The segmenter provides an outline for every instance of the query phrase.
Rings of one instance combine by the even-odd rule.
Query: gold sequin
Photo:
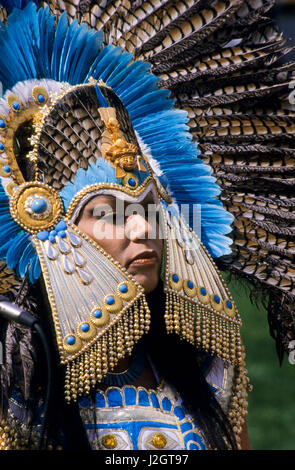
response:
[[[102,437],[102,443],[104,447],[108,449],[112,449],[116,448],[117,444],[117,439],[115,435],[111,434],[107,434]]]
[[[166,436],[162,433],[158,433],[154,435],[151,441],[152,445],[156,448],[158,449],[162,449],[166,446],[167,442],[167,440]]]

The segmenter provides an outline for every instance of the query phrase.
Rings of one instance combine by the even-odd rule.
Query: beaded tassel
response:
[[[248,372],[245,368],[245,354],[244,349],[241,345],[241,359],[240,363],[237,368],[236,366],[234,383],[233,392],[229,408],[229,418],[237,443],[238,449],[241,449],[241,434],[245,423],[246,417],[248,413],[247,410],[248,404],[247,400],[248,392],[251,392],[253,387],[252,386],[247,375]]]
[[[166,294],[165,320],[167,333],[175,332],[183,339],[194,345],[198,348],[210,353],[215,354],[226,362],[230,362],[233,364],[238,364],[242,361],[241,350],[241,340],[239,330],[239,326],[232,321],[218,315],[218,312],[214,313],[204,305],[200,306],[173,291],[167,291]]]
[[[148,332],[150,324],[150,314],[147,303],[143,295],[129,308],[125,312],[118,322],[112,325],[95,343],[90,345],[89,349],[84,352],[67,364],[65,374],[65,398],[67,402],[74,401],[80,396],[89,394],[91,389],[97,382],[101,382],[102,378],[113,369],[119,360],[127,354],[130,355],[134,346],[139,340],[144,333]]]

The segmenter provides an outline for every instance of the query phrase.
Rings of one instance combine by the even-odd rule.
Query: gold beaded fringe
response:
[[[103,334],[85,351],[67,363],[65,378],[65,397],[67,402],[74,401],[81,395],[88,395],[93,387],[100,382],[105,375],[112,370],[121,358],[123,358],[126,354],[130,355],[134,346],[144,334],[148,332],[150,325],[150,312],[145,297],[142,295],[131,307],[124,312],[124,315]]]
[[[205,305],[200,306],[182,297],[173,291],[166,291],[166,297],[165,320],[167,333],[176,332],[181,338],[186,340],[197,348],[215,354],[226,362],[234,364],[240,364],[242,360],[242,347],[239,328],[239,325],[231,319],[227,320],[223,317],[219,317],[217,313],[207,310]]]

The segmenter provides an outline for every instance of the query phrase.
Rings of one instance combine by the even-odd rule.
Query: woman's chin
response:
[[[149,294],[150,293],[157,287],[159,280],[159,276],[157,275],[152,276],[152,275],[149,276],[145,274],[139,273],[135,273],[137,274],[132,274],[132,275],[137,282],[144,288],[145,294]]]

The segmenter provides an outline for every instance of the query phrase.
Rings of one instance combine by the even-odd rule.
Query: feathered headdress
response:
[[[99,190],[120,191],[134,197],[139,196],[151,185],[159,198],[165,230],[165,266],[164,281],[167,300],[165,318],[168,332],[175,331],[190,342],[235,363],[241,361],[239,330],[240,321],[232,299],[207,250],[214,256],[228,254],[231,240],[225,236],[231,229],[232,216],[225,211],[216,197],[220,192],[209,167],[198,158],[198,151],[188,132],[187,115],[184,111],[172,110],[173,102],[169,97],[169,91],[157,89],[158,79],[146,69],[150,66],[139,61],[131,62],[131,55],[114,46],[102,47],[102,35],[74,21],[69,25],[66,15],[62,14],[56,26],[48,8],[38,10],[31,2],[22,10],[14,10],[2,30],[2,49],[7,59],[3,74],[4,96],[0,103],[1,163],[1,216],[3,231],[0,236],[1,256],[20,278],[28,275],[31,284],[43,276],[50,302],[61,360],[68,364],[66,386],[68,400],[89,391],[90,387],[102,378],[126,352],[131,352],[133,345],[149,327],[149,313],[142,289],[122,267],[74,225],[70,219],[82,198]],[[183,203],[192,206],[198,204],[201,211],[201,243],[177,210]],[[216,341],[216,335],[223,324],[229,329],[226,337]],[[84,371],[82,383],[75,383],[81,366]],[[13,34],[16,23],[18,27],[17,37]],[[89,364],[94,372],[88,376]]]

